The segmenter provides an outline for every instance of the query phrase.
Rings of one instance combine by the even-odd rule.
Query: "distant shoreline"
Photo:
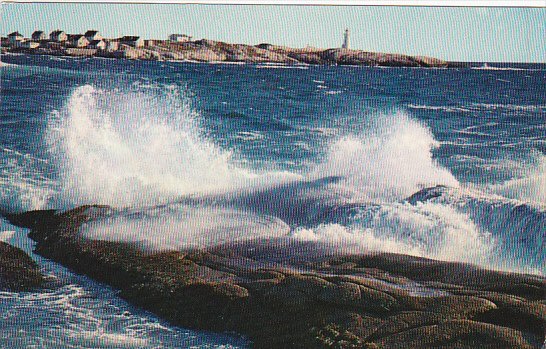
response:
[[[444,68],[451,67],[450,62],[432,57],[385,53],[381,53],[339,48],[324,49],[314,48],[295,48],[266,44],[252,45],[228,43],[203,39],[196,41],[177,42],[161,41],[148,46],[140,47],[133,47],[126,45],[122,45],[116,50],[97,49],[68,47],[39,47],[35,48],[13,47],[2,47],[1,53],[18,53],[32,55],[45,55],[65,57],[95,57],[138,60],[167,61],[185,61],[203,63],[254,63],[292,65],[324,65],[357,66],[406,67],[421,67]]]
[[[0,55],[13,54],[59,57],[80,59],[87,58],[120,59],[132,60],[173,62],[197,64],[224,64],[231,65],[260,64],[273,67],[277,66],[282,67],[290,66],[297,67],[313,66],[378,67],[404,67],[427,68],[460,68],[492,70],[512,70],[529,69],[525,66],[539,66],[539,70],[546,69],[546,63],[528,62],[504,62],[458,61],[444,61],[429,57],[423,57],[439,61],[437,64],[411,64],[411,62],[397,61],[397,57],[410,57],[415,59],[415,56],[392,54],[374,53],[357,50],[350,50],[352,55],[364,54],[391,57],[396,57],[392,60],[384,60],[380,62],[367,61],[353,62],[353,64],[347,63],[346,60],[320,63],[311,63],[296,61],[281,62],[274,60],[269,61],[261,59],[257,60],[251,57],[241,60],[222,60],[177,58],[160,58],[147,56],[137,57],[125,56],[124,51],[120,51],[108,52],[90,49],[84,49],[66,48],[53,50],[49,49],[36,49],[14,48],[1,47]],[[329,51],[341,51],[345,49],[324,49],[320,52]],[[249,46],[240,44],[228,44],[226,45]],[[303,49],[292,49],[295,50],[305,50]],[[292,48],[283,48],[289,50]]]

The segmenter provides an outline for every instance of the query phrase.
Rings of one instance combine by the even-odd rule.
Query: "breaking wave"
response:
[[[220,148],[208,139],[199,125],[199,116],[191,107],[189,100],[177,88],[169,88],[158,91],[132,90],[128,91],[106,90],[87,85],[78,88],[74,91],[65,107],[52,116],[48,141],[59,172],[60,193],[58,197],[62,207],[98,202],[120,207],[158,203],[172,201],[181,195],[229,190],[245,185],[249,181],[259,180],[259,174],[235,165],[232,152]],[[266,179],[273,181],[284,174],[272,174]]]
[[[425,187],[442,184],[452,186],[459,186],[458,180],[446,169],[442,167],[434,160],[432,150],[440,145],[434,138],[430,130],[419,122],[413,119],[406,112],[398,112],[391,115],[381,115],[375,118],[368,132],[359,136],[346,136],[334,142],[329,148],[324,162],[316,166],[312,171],[311,176],[315,178],[337,176],[341,178],[340,184],[344,190],[349,192],[352,201],[385,201],[390,202],[401,199]]]
[[[494,192],[508,198],[516,199],[528,203],[533,206],[546,209],[546,155],[536,155],[533,163],[522,171],[517,177],[498,184],[491,185],[487,188]]]
[[[178,249],[206,247],[257,238],[282,238],[316,242],[342,252],[388,251],[453,261],[462,261],[503,269],[528,271],[542,261],[539,257],[520,255],[522,242],[509,236],[518,235],[517,228],[533,231],[526,222],[536,219],[521,215],[507,215],[502,227],[487,219],[487,215],[501,219],[503,211],[489,211],[483,207],[498,207],[482,200],[445,196],[443,200],[409,202],[405,199],[424,188],[442,185],[464,193],[465,188],[450,171],[435,160],[434,151],[439,145],[429,128],[403,111],[368,118],[366,132],[339,137],[334,134],[324,134],[325,144],[322,158],[306,170],[298,172],[265,171],[253,165],[234,152],[218,146],[204,130],[199,113],[193,109],[183,90],[168,86],[155,89],[134,87],[127,90],[107,89],[86,85],[75,88],[63,108],[51,113],[45,138],[49,159],[33,159],[22,156],[10,166],[4,167],[16,184],[1,185],[13,191],[1,193],[6,202],[19,202],[10,209],[68,208],[84,204],[108,204],[119,209],[118,214],[83,227],[83,233],[94,239],[138,242],[155,249]],[[486,189],[491,193],[530,202],[544,203],[544,158],[524,176]],[[242,131],[235,134],[235,139],[254,140],[258,134]],[[47,167],[41,173],[52,172],[52,178],[38,175],[37,164]],[[537,246],[531,254],[541,252]]]

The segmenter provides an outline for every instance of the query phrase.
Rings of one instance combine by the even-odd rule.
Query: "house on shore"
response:
[[[71,47],[80,48],[86,47],[89,43],[89,42],[85,37],[84,35],[80,34],[72,34],[68,35],[68,40],[69,44]]]
[[[40,47],[40,43],[35,41],[30,40],[26,40],[26,41],[21,42],[20,47],[28,49],[35,49],[39,47]]]
[[[9,34],[8,35],[8,39],[11,47],[19,47],[21,42],[25,39],[24,38],[23,35],[18,32],[13,32]]]
[[[106,50],[111,51],[117,51],[119,48],[119,40],[117,39],[113,39],[111,40],[105,40],[106,48]]]
[[[64,31],[60,30],[56,30],[50,33],[50,40],[56,42],[64,42],[68,40],[68,36],[67,35]]]
[[[55,50],[62,50],[64,47],[64,43],[62,42],[47,41],[44,46],[48,48],[48,49]]]
[[[32,33],[31,39],[34,41],[38,41],[47,40],[47,35],[44,31],[38,30]]]
[[[191,41],[192,37],[185,34],[171,34],[170,36],[169,34],[168,40],[172,42],[186,42]]]
[[[119,44],[121,45],[125,45],[137,48],[145,46],[144,45],[144,40],[141,38],[137,36],[125,36],[119,39]]]
[[[104,40],[100,39],[101,40],[94,40],[88,43],[87,48],[92,49],[105,50],[107,46],[106,42]]]
[[[85,37],[90,43],[94,41],[101,40],[104,38],[99,34],[100,33],[96,30],[88,30],[84,35]]]

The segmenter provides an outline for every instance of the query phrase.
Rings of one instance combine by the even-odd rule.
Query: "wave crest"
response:
[[[343,179],[340,183],[350,194],[352,199],[358,201],[366,200],[373,201],[391,201],[401,199],[424,187],[441,184],[451,186],[459,186],[458,182],[452,174],[433,159],[433,149],[439,146],[429,129],[419,122],[413,119],[405,112],[398,112],[391,115],[381,115],[375,121],[369,132],[359,137],[355,136],[347,136],[338,140],[331,145],[327,153],[325,162],[317,166],[312,172],[312,177],[322,177],[335,176]]]
[[[90,203],[102,203],[117,206],[125,206],[154,203],[171,200],[185,194],[213,191],[233,187],[254,176],[251,172],[233,165],[231,152],[221,149],[206,138],[199,124],[199,116],[191,107],[189,101],[179,89],[172,88],[143,92],[139,90],[122,91],[101,89],[87,85],[76,88],[65,107],[53,113],[48,134],[49,145],[59,171],[60,201],[62,206]]]

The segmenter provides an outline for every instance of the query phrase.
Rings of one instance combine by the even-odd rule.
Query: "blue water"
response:
[[[438,259],[468,262],[495,269],[543,274],[546,208],[546,66],[536,64],[447,69],[241,65],[56,58],[44,56],[3,55],[1,73],[1,153],[0,192],[3,211],[18,211],[43,208],[68,208],[87,203],[107,204],[120,208],[120,213],[82,229],[89,237],[117,241],[143,240],[151,248],[159,250],[209,246],[260,237],[307,240],[343,253],[382,251],[406,253]],[[245,346],[239,338],[203,335],[161,324],[181,338],[200,338],[198,344]],[[110,290],[107,296],[83,306],[97,318],[106,318],[109,305],[121,303]],[[166,332],[143,329],[150,344],[169,340]],[[72,275],[74,287],[90,290],[105,287]],[[23,312],[38,306],[18,295],[13,300]],[[158,323],[157,319],[122,304],[130,314],[136,312],[143,323]],[[53,274],[66,273],[60,266],[39,260]],[[92,333],[89,322],[75,318],[77,328]],[[63,319],[66,313],[58,312],[59,329],[70,331]],[[24,232],[10,238],[13,243],[24,243]],[[424,188],[422,195],[407,199]],[[113,332],[126,331],[123,324]],[[60,289],[65,296],[73,291]]]

